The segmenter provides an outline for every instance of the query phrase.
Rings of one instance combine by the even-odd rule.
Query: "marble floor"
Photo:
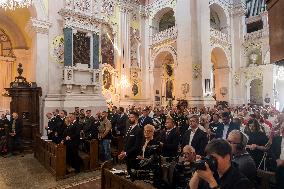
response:
[[[57,181],[55,179],[48,170],[45,169],[33,156],[33,154],[28,154],[23,157],[19,156],[14,156],[7,158],[0,157],[0,189],[50,189],[83,188],[90,188],[85,186],[92,184],[91,188],[95,189],[99,189],[100,175],[100,171],[81,173],[69,178]]]

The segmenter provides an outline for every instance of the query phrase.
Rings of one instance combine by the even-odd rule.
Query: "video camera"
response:
[[[197,170],[206,170],[206,166],[205,163],[207,163],[209,167],[212,172],[216,172],[218,167],[218,163],[215,157],[209,155],[205,157],[204,157],[199,160],[194,162],[191,164],[192,168],[192,169]]]

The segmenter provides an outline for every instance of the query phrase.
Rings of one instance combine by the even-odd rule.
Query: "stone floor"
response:
[[[84,189],[86,188],[99,189],[100,175],[100,171],[81,173],[69,178],[57,181],[55,179],[35,158],[34,160],[33,154],[28,154],[23,157],[19,156],[14,156],[7,158],[0,157],[0,189],[54,189],[77,188]]]

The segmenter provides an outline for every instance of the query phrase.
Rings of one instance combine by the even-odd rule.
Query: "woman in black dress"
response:
[[[248,126],[246,134],[247,134],[249,138],[247,147],[248,151],[254,160],[256,165],[259,167],[264,154],[265,148],[266,150],[265,145],[266,145],[268,141],[268,137],[266,135],[261,129],[259,122],[255,119],[251,119],[248,123],[247,127]]]

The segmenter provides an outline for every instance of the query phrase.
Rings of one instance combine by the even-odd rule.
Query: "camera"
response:
[[[205,157],[204,157],[199,160],[192,163],[192,169],[197,170],[206,170],[205,162],[206,163],[207,163],[209,167],[212,172],[216,172],[218,167],[218,163],[215,157],[211,156],[207,156]]]

